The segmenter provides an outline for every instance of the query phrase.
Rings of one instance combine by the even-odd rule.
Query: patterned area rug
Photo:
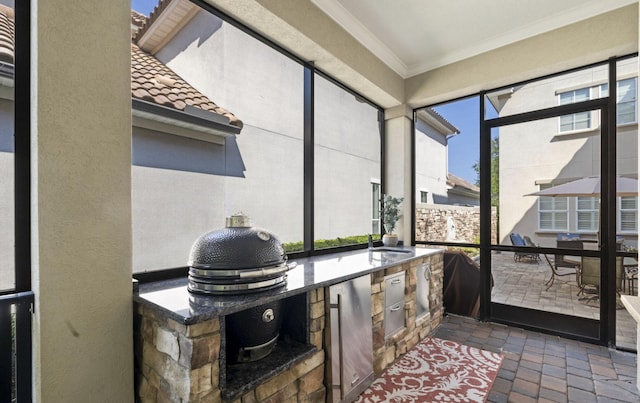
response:
[[[484,402],[495,379],[504,357],[499,354],[467,346],[451,341],[428,337],[419,343],[391,366],[361,394],[356,402],[363,403],[386,402]]]

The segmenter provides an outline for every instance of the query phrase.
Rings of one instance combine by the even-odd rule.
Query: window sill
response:
[[[594,135],[599,134],[600,130],[600,129],[599,125],[598,127],[586,129],[558,132],[555,136],[556,137],[567,137],[571,136],[590,135]]]
[[[638,122],[626,122],[628,123],[623,123],[617,124],[617,127],[620,128],[631,128],[636,127],[638,126]]]

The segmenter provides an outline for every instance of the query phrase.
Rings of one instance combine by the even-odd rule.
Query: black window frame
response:
[[[31,95],[30,78],[31,67],[30,46],[30,23],[31,1],[16,1],[14,5],[14,34],[14,114],[13,118],[14,134],[14,170],[13,174],[14,184],[14,266],[14,288],[0,291],[0,295],[6,295],[24,292],[30,292],[32,288],[31,281],[31,164],[30,136],[31,126],[30,99]]]

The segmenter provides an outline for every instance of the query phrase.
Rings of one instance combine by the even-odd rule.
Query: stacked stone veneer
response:
[[[440,324],[444,313],[443,302],[443,280],[444,276],[443,263],[443,253],[438,253],[372,274],[372,303],[374,372],[377,377],[383,370],[425,337]],[[385,276],[405,271],[405,290],[404,305],[405,327],[393,335],[385,339],[384,318],[385,311],[384,307],[385,299]],[[429,312],[416,320],[417,307],[416,303],[417,267],[424,263],[430,264],[431,275],[429,283],[430,288],[429,301]]]
[[[478,242],[480,235],[480,211],[479,207],[473,207],[449,205],[439,205],[419,204],[416,208],[416,241],[436,241],[441,242],[450,241],[472,243]],[[491,241],[493,244],[497,243],[497,210],[493,206],[491,220]],[[449,236],[451,230],[447,228],[448,217],[453,217],[453,222],[455,226],[455,236]]]
[[[192,325],[185,325],[157,314],[147,307],[138,305],[135,318],[138,329],[136,336],[136,390],[137,400],[141,402],[167,402],[220,401],[219,379],[220,323],[218,318]]]
[[[136,400],[142,402],[222,402],[219,379],[220,375],[221,317],[192,325],[185,325],[159,315],[151,309],[138,305],[135,316],[136,330]],[[309,292],[310,304],[310,343],[316,346],[317,350],[313,354],[261,384],[251,391],[233,401],[238,403],[261,402],[321,402],[325,401],[323,333],[325,320],[324,315],[324,290],[320,289]]]

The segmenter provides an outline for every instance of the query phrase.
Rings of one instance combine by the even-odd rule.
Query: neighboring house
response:
[[[207,200],[205,194],[221,192],[207,188],[216,185],[215,180],[199,183],[191,178],[187,189],[180,189],[180,180],[189,172],[219,173],[230,172],[224,166],[225,156],[224,145],[228,138],[234,138],[241,131],[243,124],[235,115],[217,105],[161,62],[132,42],[131,55],[133,138],[132,169],[134,232],[137,237],[134,241],[134,249],[149,251],[137,254],[134,265],[138,271],[156,267],[160,258],[167,261],[168,265],[185,266],[191,245],[199,234],[225,224],[219,217],[208,217],[214,200]],[[0,4],[0,172],[13,173],[13,48],[14,32],[13,9]],[[3,175],[0,185],[0,243],[12,245],[14,237],[13,228],[14,212],[13,175]],[[13,276],[2,273],[14,273],[14,248],[0,248],[0,289],[13,287]],[[164,213],[167,203],[180,204],[189,207],[189,214],[169,216]],[[145,16],[132,11],[132,33],[136,33],[146,20]],[[162,238],[166,233],[159,232],[169,222],[177,242],[163,242]],[[206,201],[199,210],[184,201],[187,194]],[[161,242],[164,246],[160,252],[155,246]],[[164,176],[152,174],[159,171],[166,172]],[[225,184],[217,180],[218,189]],[[169,193],[175,200],[163,196]]]
[[[446,204],[448,197],[448,140],[459,133],[459,130],[443,117],[431,108],[418,110],[415,129],[416,181],[416,199],[417,203],[436,204]]]
[[[304,153],[303,101],[304,67],[187,0],[160,1],[147,20],[139,16],[132,45],[133,97],[133,154],[132,181],[134,271],[185,266],[192,243],[204,232],[224,227],[224,217],[240,211],[250,215],[254,225],[271,230],[283,243],[303,241]],[[379,111],[321,76],[315,76],[314,154],[315,164],[314,204],[316,217],[332,217],[314,222],[315,240],[379,232],[378,211],[371,199],[378,197],[380,189],[381,159]],[[174,101],[170,96],[186,91],[177,85],[182,80],[197,89],[198,94]],[[211,103],[212,98],[242,118],[242,123],[233,115]],[[152,73],[144,75],[144,83],[137,71],[141,67]],[[188,103],[196,100],[204,100],[201,105]],[[170,100],[167,111],[161,106]]]
[[[141,49],[136,42],[132,40],[131,49],[132,100],[132,199],[134,272],[164,267],[176,267],[186,265],[190,248],[197,235],[223,226],[224,220],[209,213],[215,206],[223,204],[224,174],[241,171],[239,167],[230,168],[225,144],[239,134],[244,125],[237,117],[216,104],[155,57]],[[148,26],[147,19],[139,13],[132,12],[132,34],[134,38],[142,27]],[[173,242],[166,242],[169,233]],[[156,247],[163,243],[162,250]]]
[[[475,206],[479,205],[479,188],[472,184],[448,172],[448,143],[450,139],[460,133],[458,129],[432,108],[427,108],[417,111],[415,144],[416,166],[416,202],[427,204],[442,204]]]
[[[508,235],[513,232],[529,235],[542,246],[554,246],[558,233],[578,233],[581,237],[596,239],[599,227],[599,201],[597,197],[547,197],[525,196],[537,191],[584,177],[600,175],[600,136],[602,124],[598,111],[591,111],[504,127],[499,129],[500,205],[499,209],[501,242],[509,244]],[[489,99],[501,116],[608,96],[607,82],[608,72],[606,66],[591,68],[536,82],[489,95]],[[638,178],[637,57],[618,62],[617,73],[617,175]],[[625,245],[637,245],[638,220],[637,211],[637,196],[617,197],[617,234],[625,238]]]
[[[480,188],[477,186],[455,175],[448,173],[447,180],[447,186],[448,190],[447,197],[448,204],[467,206],[479,206]]]
[[[416,113],[415,144],[416,220],[416,241],[425,241],[474,242],[479,234],[479,199],[480,191],[478,187],[453,174],[448,171],[448,141],[460,133],[459,129],[432,108],[423,108]]]
[[[186,265],[191,245],[202,233],[223,227],[225,216],[241,211],[250,215],[255,225],[270,229],[284,242],[301,241],[303,224],[303,108],[300,91],[304,79],[302,67],[196,6],[187,0],[161,1],[149,18],[134,11],[131,15],[132,177],[133,265],[135,272]],[[323,239],[379,232],[379,210],[381,163],[378,110],[318,75],[315,79],[315,207],[317,216],[338,218],[330,220],[315,220],[315,239]],[[419,112],[421,124],[417,138],[418,152],[429,157],[418,162],[418,197],[431,203],[472,204],[474,187],[447,174],[447,139],[458,133],[457,129],[434,111]],[[0,172],[13,172],[13,12],[3,5],[0,9],[0,132]],[[0,183],[0,228],[13,228],[13,179],[5,177]],[[0,258],[0,267],[13,271],[13,248],[4,248]],[[13,232],[0,230],[0,243],[13,244]],[[220,54],[227,58],[229,63],[221,63]]]

